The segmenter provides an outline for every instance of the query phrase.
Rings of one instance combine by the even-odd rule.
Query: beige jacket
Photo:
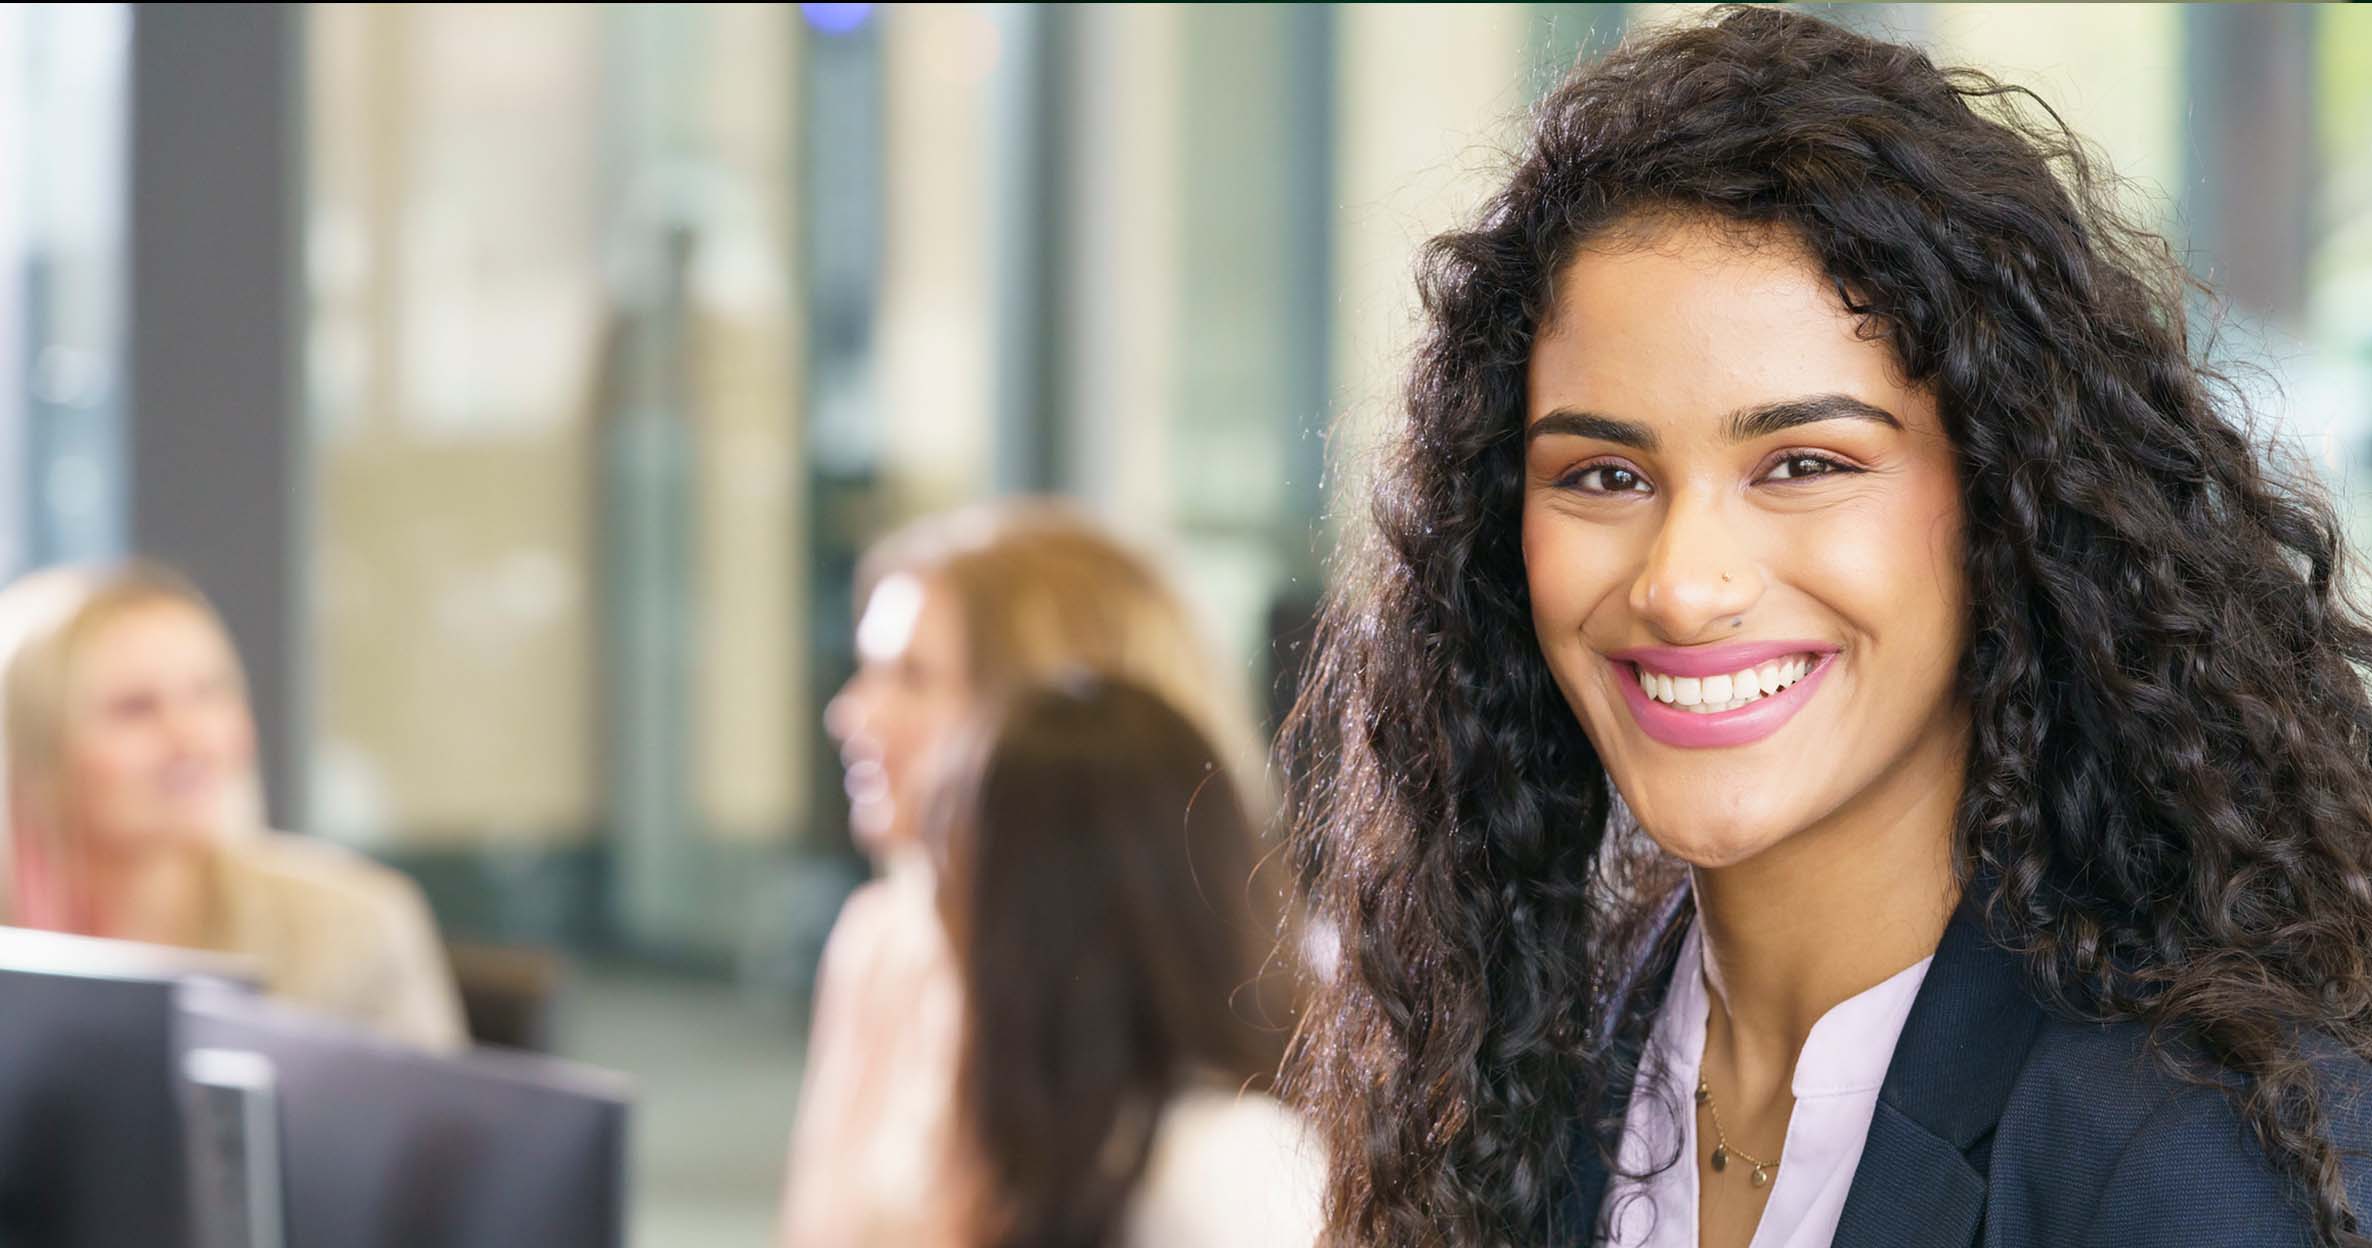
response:
[[[218,857],[218,895],[223,905],[209,946],[252,959],[261,969],[268,994],[293,1005],[368,1028],[387,1038],[434,1050],[453,1051],[468,1045],[459,999],[433,920],[418,889],[408,877],[343,848],[321,841],[273,834],[227,844]]]
[[[929,867],[907,858],[848,898],[829,938],[821,970],[792,1140],[778,1248],[950,1248],[962,1241],[956,1233],[951,1103],[961,1019],[961,983],[936,913]]]

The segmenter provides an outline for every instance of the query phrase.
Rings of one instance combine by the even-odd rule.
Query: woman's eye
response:
[[[119,722],[141,719],[150,716],[157,708],[157,700],[154,695],[143,694],[119,697],[106,704],[105,714],[108,719]]]
[[[1834,474],[1851,470],[1839,462],[1818,455],[1800,454],[1788,456],[1778,462],[1766,476],[1765,480],[1790,480]]]
[[[1620,465],[1600,464],[1585,467],[1567,476],[1564,483],[1569,487],[1590,494],[1611,494],[1647,492],[1648,488],[1644,478],[1634,470]]]

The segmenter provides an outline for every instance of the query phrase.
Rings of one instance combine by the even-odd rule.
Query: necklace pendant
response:
[[[1717,1145],[1711,1155],[1710,1161],[1713,1169],[1717,1172],[1725,1172],[1728,1159],[1728,1153],[1725,1146]]]
[[[1751,1172],[1750,1181],[1753,1188],[1760,1189],[1767,1185],[1770,1177],[1765,1167],[1758,1165]]]

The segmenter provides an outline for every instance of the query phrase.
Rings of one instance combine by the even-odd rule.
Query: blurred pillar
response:
[[[1400,390],[1421,319],[1413,276],[1424,239],[1467,220],[1497,186],[1500,164],[1489,157],[1521,141],[1517,124],[1533,94],[1525,73],[1535,64],[1533,13],[1517,6],[1346,6],[1335,13],[1337,48],[1332,165],[1337,224],[1330,248],[1333,294],[1330,390],[1335,412],[1326,494],[1329,522],[1337,528],[1363,514],[1369,470],[1382,443],[1401,423]]]
[[[1059,431],[1062,457],[1054,479],[1100,513],[1144,536],[1168,522],[1174,506],[1172,426],[1178,409],[1178,380],[1190,332],[1181,302],[1186,258],[1182,235],[1207,172],[1188,168],[1183,152],[1188,100],[1187,30],[1202,14],[1171,6],[1086,6],[1077,10],[1064,89],[1073,107],[1061,144],[1065,154],[1064,212],[1075,225],[1064,246],[1059,297],[1066,305],[1068,375],[1059,379],[1061,409],[1071,417]]]
[[[0,195],[0,481],[21,486],[14,497],[0,492],[0,578],[12,578],[26,563],[30,522],[30,477],[25,468],[25,411],[30,405],[23,361],[31,353],[27,321],[26,274],[32,245],[17,195]],[[23,72],[26,10],[22,7],[0,7],[0,176],[23,184],[29,180],[23,171],[33,168],[23,137],[30,131]]]
[[[599,398],[602,624],[603,779],[609,817],[610,935],[630,950],[716,960],[739,948],[756,872],[788,838],[798,785],[745,774],[803,766],[805,683],[787,668],[800,629],[786,620],[803,600],[807,519],[792,510],[811,495],[792,475],[809,463],[823,494],[869,464],[871,402],[862,366],[871,331],[871,222],[862,199],[851,209],[735,212],[738,175],[747,168],[856,197],[878,143],[866,95],[873,75],[870,26],[820,28],[807,40],[771,11],[701,6],[621,6],[605,9],[604,159],[618,201],[610,228],[613,270],[604,391]],[[804,318],[793,317],[778,244],[801,219],[812,227],[797,265],[809,280]],[[783,361],[818,359],[803,402]],[[830,122],[805,134],[806,152],[790,152],[792,117]],[[791,445],[800,411],[819,413],[802,454]],[[813,93],[855,101],[850,110],[810,109]],[[727,106],[723,92],[755,84],[765,91]],[[755,134],[720,134],[727,122],[747,122]],[[809,326],[809,341],[795,342],[794,320]]]
[[[2183,179],[2184,216],[2198,267],[2230,302],[2282,326],[2297,327],[2305,321],[2308,260],[2313,252],[2316,185],[2314,5],[2186,5],[2184,12],[2191,166]]]
[[[54,562],[94,560],[120,555],[125,547],[128,498],[123,427],[125,194],[129,12],[114,6],[23,5],[0,15],[0,93],[0,167],[10,184],[0,221],[0,356],[0,464],[0,481],[19,488],[0,524],[0,576]]]
[[[1300,258],[1288,278],[1287,315],[1291,329],[1286,386],[1291,444],[1287,453],[1286,509],[1282,518],[1285,557],[1303,592],[1290,597],[1314,606],[1323,553],[1325,438],[1330,422],[1331,350],[1334,328],[1334,222],[1338,204],[1332,155],[1336,146],[1337,22],[1332,5],[1297,5],[1291,11],[1283,41],[1287,50],[1286,215],[1289,254]]]
[[[826,701],[855,669],[853,581],[858,560],[882,525],[873,508],[882,490],[886,415],[879,400],[876,355],[886,228],[884,50],[879,20],[870,20],[845,28],[805,27],[800,35],[798,101],[802,142],[795,158],[802,306],[808,523],[813,538],[804,589],[810,637],[807,700],[801,709],[808,723],[820,725]],[[807,770],[811,837],[819,847],[847,850],[844,795],[835,743],[818,731],[796,764]]]
[[[992,141],[997,151],[991,212],[996,223],[997,367],[995,487],[999,493],[1052,491],[1062,485],[1066,345],[1072,328],[1061,277],[1072,230],[1066,163],[1070,51],[1077,14],[1068,5],[997,5],[996,16],[1009,65],[999,77]]]
[[[291,6],[138,4],[132,24],[127,369],[132,548],[187,570],[221,607],[248,668],[272,818],[283,827],[304,807],[301,794],[303,633],[299,551],[305,508],[298,380],[300,338],[298,37],[301,14]]]
[[[861,186],[879,255],[868,360],[873,399],[866,483],[850,497],[853,512],[872,511],[861,537],[868,540],[894,519],[985,496],[996,484],[1003,300],[996,283],[1005,261],[995,247],[1004,227],[997,210],[1006,145],[997,106],[1014,88],[1009,13],[990,6],[900,5],[881,11],[878,85],[862,97],[881,113],[872,177]],[[836,118],[859,104],[833,97]],[[844,634],[849,623],[845,606],[834,622]]]

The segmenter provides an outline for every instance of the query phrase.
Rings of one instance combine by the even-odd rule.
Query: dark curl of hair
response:
[[[1315,987],[1287,1072],[1332,1147],[1329,1242],[1365,1245],[1545,1244],[1587,1234],[1564,1203],[1575,1148],[1613,1149],[1620,1121],[1572,1122],[1631,1072],[1619,1055],[1648,1022],[1611,982],[1673,881],[1621,816],[1601,763],[1551,679],[1533,633],[1518,538],[1527,357],[1559,271],[1580,245],[1627,221],[1675,214],[1785,232],[1817,258],[1844,302],[1938,400],[1958,457],[1971,618],[1957,681],[1972,723],[1954,850],[1996,940],[2021,955],[2038,998],[2070,1017],[2142,1021],[2192,1079],[2225,1082],[2325,1243],[2349,1242],[2355,1227],[2302,1036],[2372,1053],[2371,710],[2358,668],[2372,658],[2372,633],[2339,588],[2343,535],[2329,504],[2297,473],[2272,471],[2257,455],[2229,386],[2191,354],[2184,309],[2192,283],[2161,239],[2123,219],[2110,182],[2048,107],[2021,90],[1797,13],[1730,8],[1703,25],[1660,32],[1579,69],[1540,103],[1514,171],[1471,228],[1432,240],[1419,273],[1427,324],[1407,390],[1406,424],[1374,487],[1371,534],[1340,577],[1284,748],[1297,813],[1293,857],[1311,908],[1341,932],[1340,972]]]

